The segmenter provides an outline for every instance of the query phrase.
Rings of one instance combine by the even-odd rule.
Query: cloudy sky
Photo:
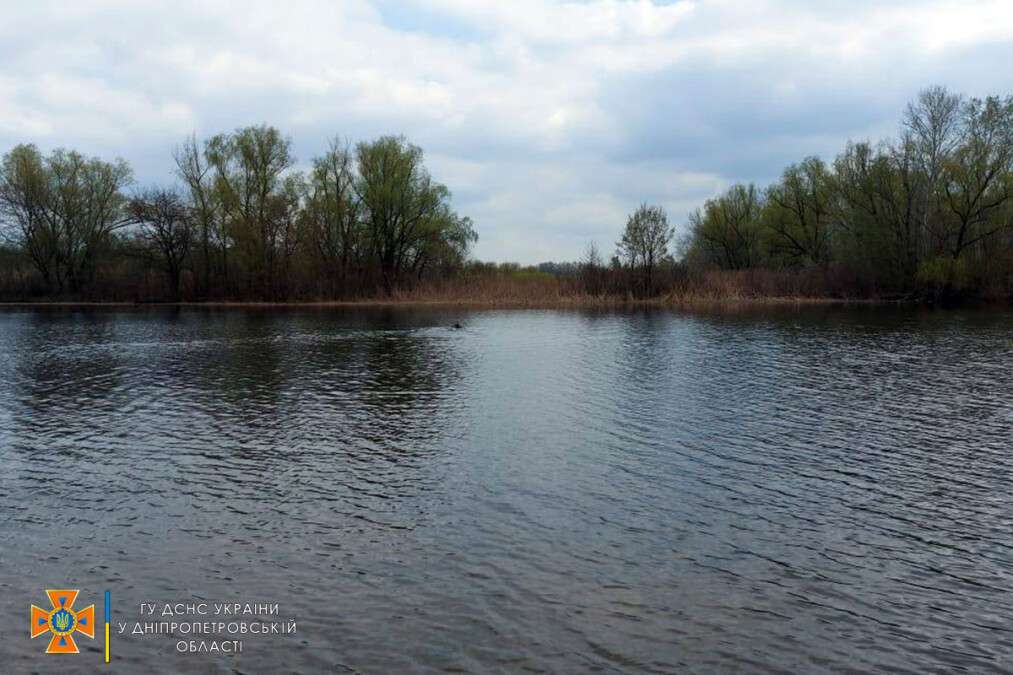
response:
[[[493,0],[150,1],[4,1],[0,17],[0,151],[22,141],[48,149],[61,146],[130,161],[141,186],[172,181],[170,148],[194,131],[200,136],[267,121],[291,136],[299,163],[306,164],[335,134],[357,140],[401,132],[425,149],[432,174],[451,188],[457,210],[473,217],[480,235],[477,258],[526,262],[577,258],[591,239],[610,251],[627,213],[643,200],[663,204],[679,226],[690,210],[733,181],[768,182],[789,162],[812,153],[831,158],[848,139],[876,139],[893,134],[906,101],[935,82],[972,95],[1013,92],[1013,5],[1009,0],[950,2],[767,0],[589,1]]]

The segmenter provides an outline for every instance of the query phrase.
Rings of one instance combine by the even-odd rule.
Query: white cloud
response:
[[[592,237],[608,251],[629,211],[643,200],[663,203],[678,223],[693,206],[734,180],[768,180],[788,161],[813,153],[833,153],[849,138],[891,133],[904,103],[921,87],[937,82],[974,94],[1010,91],[1013,75],[1004,65],[1013,51],[1013,13],[1006,2],[807,2],[803,0],[583,1],[414,0],[246,2],[183,0],[151,3],[89,0],[6,4],[0,31],[0,149],[28,140],[47,148],[63,145],[132,161],[142,182],[170,179],[170,148],[192,130],[204,135],[264,120],[292,135],[300,158],[306,161],[336,133],[356,138],[403,132],[428,151],[435,175],[452,187],[460,210],[474,217],[481,236],[477,254],[487,259],[575,258]]]

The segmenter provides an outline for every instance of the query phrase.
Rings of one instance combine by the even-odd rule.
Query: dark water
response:
[[[226,601],[278,603],[280,618],[297,620],[296,634],[247,637],[238,656],[179,654],[172,635],[113,635],[113,672],[681,672],[746,671],[1009,672],[1013,662],[1013,313],[821,309],[744,315],[393,311],[0,311],[0,652],[3,672],[94,672],[101,667],[101,639],[78,638],[83,654],[43,656],[46,638],[28,639],[28,605],[45,603],[45,588],[76,588],[101,611],[103,590],[111,590],[115,621],[140,621],[139,603]]]

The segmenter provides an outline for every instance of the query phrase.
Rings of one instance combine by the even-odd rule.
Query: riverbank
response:
[[[412,289],[397,290],[388,296],[380,292],[331,300],[323,293],[316,297],[299,296],[275,300],[264,300],[239,297],[218,297],[202,300],[189,298],[177,301],[156,300],[160,295],[139,292],[134,297],[93,295],[82,297],[47,298],[38,296],[0,300],[0,306],[69,307],[142,307],[149,306],[194,307],[425,307],[564,309],[614,309],[644,307],[669,308],[817,305],[908,305],[915,306],[1010,305],[1013,299],[1003,288],[984,291],[943,292],[937,288],[903,292],[857,286],[832,275],[820,272],[754,271],[711,271],[698,276],[666,279],[659,285],[662,290],[650,297],[638,297],[628,290],[630,284],[623,278],[596,280],[573,276],[499,272],[427,283]]]
[[[273,294],[274,300],[257,299],[258,293],[235,291],[211,292],[206,299],[197,299],[193,289],[181,290],[179,301],[166,301],[172,294],[157,284],[123,289],[112,283],[97,284],[82,295],[53,297],[26,288],[21,293],[0,290],[0,306],[86,306],[321,307],[440,306],[482,308],[578,309],[646,307],[719,307],[779,305],[914,305],[922,306],[1007,305],[1013,303],[1013,288],[1008,284],[963,284],[950,289],[932,285],[902,289],[865,283],[838,269],[768,270],[706,270],[694,272],[673,268],[654,278],[655,293],[648,297],[636,297],[637,281],[622,269],[557,273],[495,265],[440,279],[427,280],[411,288],[396,290],[389,295],[375,289],[341,290],[325,287],[293,289],[287,294]]]
[[[374,298],[353,300],[303,301],[259,301],[231,300],[159,302],[97,301],[69,300],[35,301],[0,301],[0,308],[135,308],[158,307],[201,308],[304,308],[447,307],[505,309],[579,309],[668,308],[716,306],[749,306],[832,305],[924,305],[933,304],[923,300],[870,298],[793,297],[744,297],[665,296],[652,298],[632,298],[616,296],[571,296],[552,299],[484,298]]]

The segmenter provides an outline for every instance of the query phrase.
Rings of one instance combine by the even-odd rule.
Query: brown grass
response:
[[[451,306],[497,308],[581,308],[604,309],[640,307],[662,307],[685,308],[716,306],[825,304],[885,302],[891,299],[868,295],[864,296],[832,292],[826,279],[788,272],[749,270],[738,272],[714,271],[670,283],[671,290],[646,298],[620,292],[592,294],[583,291],[578,280],[561,278],[545,274],[486,274],[428,283],[409,289],[398,290],[390,296],[377,295],[349,300],[309,299],[276,302],[268,301],[224,300],[201,302],[156,303],[63,301],[0,303],[6,305],[63,307],[78,306],[133,306],[156,305],[228,307],[306,306],[315,307],[426,306]]]

